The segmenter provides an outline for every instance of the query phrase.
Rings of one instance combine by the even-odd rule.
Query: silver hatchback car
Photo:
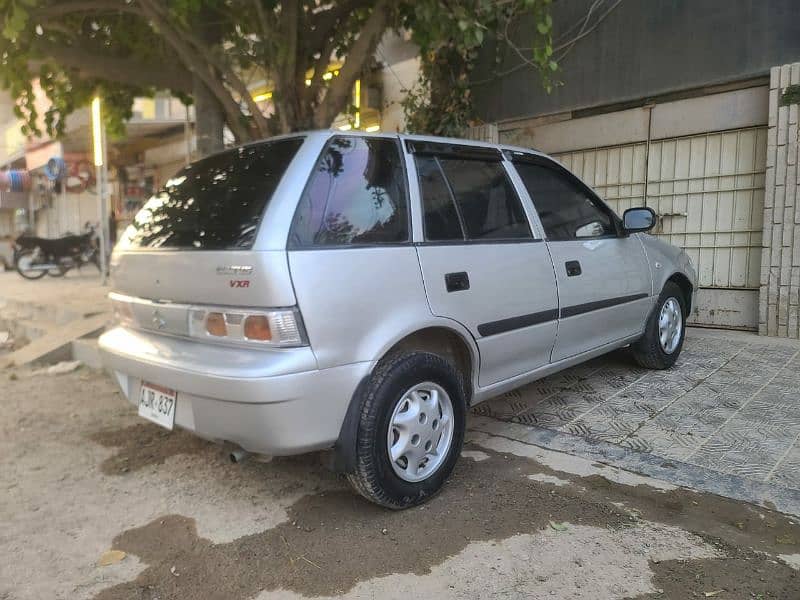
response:
[[[442,487],[461,452],[468,406],[627,344],[638,364],[657,369],[672,367],[680,353],[697,277],[686,253],[645,234],[657,221],[651,208],[632,208],[620,219],[588,186],[551,158],[532,150],[455,139],[320,131],[271,139],[213,155],[185,167],[146,203],[115,249],[111,262],[115,326],[99,339],[103,359],[140,415],[170,429],[177,425],[210,440],[229,442],[248,452],[282,456],[333,447],[337,466],[366,498],[390,508],[405,508],[424,501]]]

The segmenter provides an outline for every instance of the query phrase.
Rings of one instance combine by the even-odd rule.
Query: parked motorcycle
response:
[[[99,241],[93,226],[87,222],[85,227],[86,233],[79,235],[69,235],[56,239],[41,238],[24,234],[18,237],[14,246],[14,263],[17,270],[22,277],[33,280],[49,275],[55,277],[60,277],[66,274],[71,268],[79,268],[92,262],[100,271]]]

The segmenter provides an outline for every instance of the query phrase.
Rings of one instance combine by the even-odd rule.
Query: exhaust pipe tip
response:
[[[242,449],[237,449],[230,452],[229,457],[231,463],[237,464],[241,463],[250,457],[250,453]]]

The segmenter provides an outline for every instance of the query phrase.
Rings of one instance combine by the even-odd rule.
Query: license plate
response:
[[[172,431],[174,425],[177,396],[175,391],[156,385],[143,382],[141,386],[138,409],[138,415]]]

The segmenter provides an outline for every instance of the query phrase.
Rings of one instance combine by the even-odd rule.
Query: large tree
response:
[[[337,115],[347,111],[353,85],[372,61],[378,42],[388,29],[409,28],[424,53],[423,92],[417,95],[415,110],[438,109],[443,94],[458,102],[462,80],[454,87],[445,80],[431,86],[429,82],[443,71],[429,68],[431,62],[469,61],[486,35],[502,32],[502,24],[522,10],[534,12],[539,24],[531,42],[532,63],[544,73],[556,68],[551,59],[551,22],[547,8],[552,0],[272,0],[0,0],[0,17],[3,27],[0,42],[0,84],[11,92],[29,133],[39,133],[41,116],[37,114],[32,81],[38,79],[51,104],[44,117],[44,126],[52,136],[63,132],[65,117],[96,93],[104,95],[109,123],[117,129],[131,115],[132,98],[164,89],[195,104],[200,154],[219,149],[225,124],[239,142],[301,129],[329,127]],[[264,80],[273,91],[274,111],[266,116],[251,96],[250,85],[256,79]],[[339,65],[337,77],[325,76],[333,57]],[[418,128],[426,129],[433,119],[420,120]]]

